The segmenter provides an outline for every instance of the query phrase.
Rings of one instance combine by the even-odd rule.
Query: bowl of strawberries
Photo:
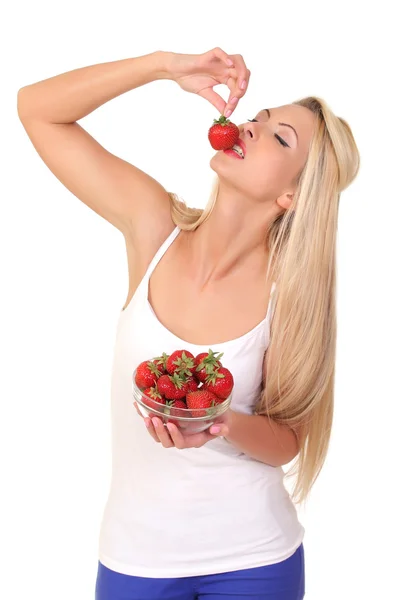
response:
[[[230,406],[234,384],[233,375],[220,361],[224,353],[217,353],[210,348],[208,353],[204,352],[195,356],[187,350],[176,350],[170,354],[164,353],[160,356],[141,362],[134,371],[132,377],[132,388],[133,398],[143,416],[160,418],[164,424],[173,423],[185,434],[198,433],[204,431],[219,420]]]

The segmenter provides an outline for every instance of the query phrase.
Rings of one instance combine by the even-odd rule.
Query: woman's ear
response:
[[[282,195],[277,199],[277,201],[278,205],[282,208],[286,210],[289,209],[293,200],[293,194],[291,193],[286,193]]]

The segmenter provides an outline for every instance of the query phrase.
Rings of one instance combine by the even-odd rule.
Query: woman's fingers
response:
[[[220,115],[224,114],[225,110],[226,110],[227,104],[223,98],[216,92],[211,88],[206,88],[198,92],[198,95],[202,97],[212,104],[216,109]]]
[[[223,437],[227,437],[229,434],[229,430],[228,426],[224,424],[220,424],[216,423],[209,428],[209,432],[215,437],[219,436]]]
[[[247,67],[241,54],[231,55],[234,62],[235,73],[232,74],[227,83],[230,90],[230,94],[224,113],[225,116],[229,117],[230,115],[237,106],[239,101],[245,94],[248,88],[248,84],[251,73]],[[231,113],[227,114],[229,110]]]
[[[155,441],[160,444],[160,440],[155,429],[151,418],[147,417],[145,417],[144,420],[146,426],[149,433],[154,440]]]
[[[169,448],[175,446],[171,438],[167,429],[159,418],[155,417],[151,419],[156,434],[158,439],[165,448]]]
[[[139,416],[143,419],[147,429],[152,438],[158,443],[162,443],[164,445],[169,441],[170,445],[166,445],[165,447],[171,447],[171,439],[167,433],[167,436],[163,435],[164,426],[160,419],[156,418],[144,417],[139,408],[136,402],[133,402],[134,405]],[[154,425],[157,424],[157,426]]]
[[[173,443],[174,443],[175,447],[179,449],[183,449],[186,447],[185,440],[185,439],[182,434],[179,430],[177,426],[172,423],[167,423],[166,427],[167,427],[169,433]]]
[[[175,447],[179,449],[191,448],[196,447],[200,447],[209,441],[219,436],[227,436],[229,431],[227,425],[222,422],[216,423],[207,431],[197,434],[191,434],[185,437],[177,426],[170,422],[165,426],[161,419],[154,417],[152,418],[143,416],[136,402],[133,403],[138,414],[143,420],[150,435],[157,443],[161,443],[166,448]]]
[[[221,60],[228,66],[230,67],[234,66],[234,63],[231,57],[219,47],[215,47],[213,51],[214,56],[218,57]]]
[[[138,407],[137,402],[135,402],[133,403],[136,410],[139,416],[143,418],[143,416]]]
[[[216,92],[210,87],[204,88],[196,93],[203,97],[217,109],[219,113],[229,117],[237,106],[239,101],[246,93],[251,72],[246,65],[242,55],[239,54],[229,55],[217,46],[212,52],[212,57],[216,57],[229,67],[219,83],[226,84],[230,91],[228,103]]]

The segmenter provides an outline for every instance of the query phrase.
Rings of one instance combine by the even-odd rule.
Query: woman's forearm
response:
[[[170,78],[169,65],[173,52],[156,51],[147,55],[110,62],[92,65],[69,71],[21,88],[18,93],[18,113],[20,117],[35,118],[53,123],[71,123],[83,118],[100,106],[126,92],[155,80]]]
[[[299,450],[297,438],[293,430],[286,426],[278,424],[264,416],[254,415],[248,415],[231,411],[230,412],[228,424],[229,432],[225,438],[241,451],[255,459],[275,467],[282,466],[290,462],[297,455]]]

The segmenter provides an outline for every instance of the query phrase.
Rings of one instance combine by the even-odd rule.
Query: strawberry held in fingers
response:
[[[218,120],[214,118],[214,123],[208,131],[208,138],[211,145],[215,150],[226,150],[224,149],[232,148],[238,139],[240,134],[238,127],[223,115]]]
[[[225,367],[221,367],[213,373],[207,376],[204,384],[202,389],[208,390],[216,395],[219,399],[224,400],[229,396],[233,388],[234,382],[233,376],[229,370]]]
[[[144,361],[138,365],[136,372],[135,381],[138,387],[143,390],[154,385],[162,373],[162,372],[158,367],[153,361]]]

